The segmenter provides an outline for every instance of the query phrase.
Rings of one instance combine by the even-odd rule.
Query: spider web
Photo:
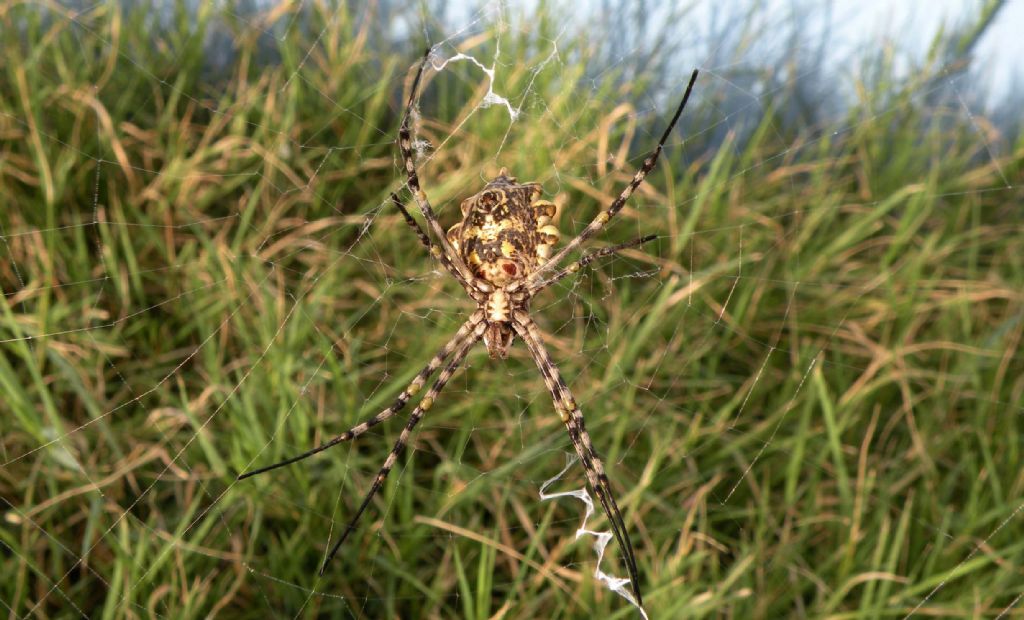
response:
[[[922,512],[911,480],[882,490],[871,483],[896,461],[944,492],[965,474],[921,439],[936,431],[924,414],[955,422],[971,407],[996,421],[975,423],[980,434],[1013,433],[1021,411],[1020,302],[1011,256],[975,257],[965,275],[898,261],[909,236],[931,242],[920,203],[971,204],[964,232],[1000,242],[1020,233],[1020,220],[997,221],[1021,196],[1018,159],[958,57],[892,69],[915,87],[878,101],[827,71],[846,58],[801,30],[850,16],[763,9],[744,19],[701,2],[633,12],[592,9],[570,19],[535,17],[533,3],[492,3],[440,13],[394,3],[318,6],[286,4],[187,9],[205,26],[178,40],[173,13],[118,14],[111,5],[7,9],[5,32],[52,31],[53,46],[79,45],[88,79],[67,80],[68,67],[27,55],[8,70],[12,93],[0,96],[3,284],[0,491],[5,507],[1,603],[12,617],[73,613],[169,617],[224,614],[384,616],[623,615],[630,596],[621,563],[575,465],[560,471],[570,444],[521,342],[507,363],[489,363],[478,349],[446,388],[326,577],[314,573],[378,470],[403,423],[395,420],[321,456],[239,483],[234,474],[305,450],[381,410],[466,318],[472,305],[416,241],[387,200],[404,180],[393,143],[418,44],[434,50],[415,119],[421,179],[445,226],[456,223],[459,203],[504,165],[524,180],[537,180],[560,207],[558,226],[568,238],[615,196],[656,141],[692,67],[702,70],[692,103],[647,184],[591,247],[657,233],[655,244],[601,261],[538,298],[531,309],[580,404],[614,485],[638,554],[650,616],[767,612],[754,598],[801,610],[815,597],[763,590],[756,571],[787,562],[790,588],[825,592],[812,613],[835,613],[856,586],[888,593],[893,609],[907,616],[957,608],[963,580],[1020,581],[1010,534],[1021,529],[1022,490],[984,436],[974,454],[994,505],[973,498],[948,509],[989,511],[966,531],[949,514]],[[885,535],[935,539],[932,551],[898,562],[899,550],[835,560],[857,566],[842,583],[820,583],[811,566],[748,539],[760,514],[776,519],[782,542],[799,520],[830,522],[867,507],[881,515]],[[976,174],[947,183],[894,159],[900,183],[861,178],[837,146],[874,130],[916,124],[932,158],[961,156]],[[879,294],[908,271],[925,294],[911,320],[962,323],[957,343],[913,337],[885,347],[885,304],[918,299]],[[979,613],[1018,616],[1022,589],[1005,587]],[[150,50],[121,40],[134,19],[143,19],[159,44]],[[828,492],[803,499],[795,473],[775,479],[786,468],[811,476]],[[393,40],[409,44],[400,67],[373,60]],[[118,89],[138,87],[133,106],[176,112],[153,116],[122,109]],[[814,237],[830,217],[847,228],[830,244]],[[973,366],[996,366],[991,386],[970,384]],[[817,174],[845,185],[832,193],[807,182]],[[859,519],[838,527],[853,540],[866,534]],[[806,447],[811,432],[824,436],[821,460]],[[269,68],[237,80],[241,61]],[[857,75],[883,79],[882,67],[867,64]],[[907,369],[907,357],[933,352],[927,363]],[[296,116],[300,104],[318,108],[313,121]],[[864,144],[863,159],[894,157]],[[597,537],[593,548],[575,542],[584,531]],[[275,52],[298,39],[301,55]],[[790,61],[772,73],[763,58]],[[858,115],[844,102],[861,97]]]

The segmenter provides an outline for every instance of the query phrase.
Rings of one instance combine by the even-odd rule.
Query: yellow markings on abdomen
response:
[[[517,253],[517,249],[512,243],[507,240],[503,240],[501,243],[501,252],[502,256],[506,257],[511,259],[516,257]]]

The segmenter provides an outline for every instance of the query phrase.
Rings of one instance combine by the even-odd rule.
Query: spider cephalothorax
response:
[[[431,56],[429,48],[415,77],[399,133],[398,141],[406,172],[408,186],[436,242],[419,225],[394,193],[390,197],[421,241],[477,304],[477,309],[387,409],[305,453],[239,476],[245,478],[299,461],[358,436],[398,413],[443,364],[443,369],[416,406],[363,501],[321,565],[321,575],[357,523],[406,446],[411,433],[470,350],[482,338],[492,358],[505,358],[515,336],[523,341],[536,364],[585,471],[588,483],[599,500],[625,561],[635,602],[642,607],[638,571],[632,546],[600,457],[593,447],[579,407],[544,345],[540,330],[529,314],[528,301],[536,294],[597,259],[654,239],[652,235],[591,252],[564,267],[558,268],[568,254],[603,228],[618,212],[654,166],[691,93],[698,72],[694,71],[680,104],[655,149],[616,200],[552,257],[552,249],[560,235],[551,222],[556,212],[555,204],[541,199],[539,183],[520,183],[503,168],[480,192],[462,202],[463,221],[445,233],[420,184],[412,148],[410,121],[421,78]]]

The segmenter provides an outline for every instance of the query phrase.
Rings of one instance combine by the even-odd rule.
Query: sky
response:
[[[817,49],[825,16],[830,16],[825,67],[844,75],[856,70],[846,66],[850,59],[865,58],[863,51],[875,50],[884,45],[897,50],[897,56],[909,67],[925,55],[935,35],[944,24],[949,29],[965,22],[967,16],[976,15],[988,0],[691,0],[673,0],[672,5],[693,8],[679,25],[681,39],[704,32],[719,20],[753,11],[763,22],[758,48],[767,48],[784,42],[768,40],[763,34],[783,30],[786,23],[807,24],[808,32],[799,34],[811,49]],[[978,44],[970,78],[978,81],[976,94],[988,95],[970,97],[973,106],[977,101],[992,108],[1013,92],[1020,98],[1024,87],[1024,0],[1008,0]],[[496,13],[505,9],[520,15],[530,15],[542,2],[559,10],[571,9],[570,15],[579,15],[578,25],[583,27],[608,6],[632,8],[638,0],[452,0],[446,4],[446,14],[440,27],[450,36],[467,27],[480,13]],[[393,4],[415,6],[409,23],[416,24],[418,12],[430,10],[416,0],[394,0]],[[645,0],[641,4],[656,13],[670,3],[660,0]],[[276,6],[281,0],[253,0],[253,6]],[[686,60],[698,66],[709,67],[698,57]],[[656,14],[651,21],[656,26],[659,20]],[[755,50],[750,58],[759,58]]]
[[[824,25],[823,16],[831,15],[827,55],[835,69],[842,72],[844,59],[863,57],[857,50],[876,49],[882,45],[894,47],[907,59],[921,59],[926,53],[940,27],[953,28],[980,12],[987,0],[694,0],[690,5],[684,0],[674,0],[673,5],[693,7],[685,24],[679,26],[688,33],[699,32],[701,26],[714,23],[713,12],[740,16],[753,7],[760,18],[783,24],[796,15],[812,25],[805,37],[809,44],[820,40],[820,30]],[[979,62],[974,64],[972,75],[981,82],[978,87],[987,97],[975,99],[991,104],[1000,102],[1011,92],[1022,93],[1024,86],[1024,0],[1008,0],[975,49]],[[605,5],[626,6],[636,0],[550,0],[545,3],[560,8],[570,7],[581,16],[599,15]],[[449,23],[460,23],[457,15],[469,16],[480,9],[481,0],[449,2],[449,17],[456,17]],[[507,7],[522,14],[529,14],[541,0],[495,0],[494,5]],[[653,12],[667,4],[657,0],[644,2]]]
[[[884,39],[900,41],[902,46],[918,55],[924,54],[930,43],[930,37],[944,24],[951,26],[961,22],[965,14],[975,14],[983,3],[978,0],[834,0],[837,30],[853,44],[872,44]],[[1024,0],[1009,0],[978,44],[977,57],[983,62],[975,67],[979,76],[990,90],[990,99],[1000,99],[1009,93],[1024,86],[1024,19]],[[788,0],[771,0],[776,4],[789,4]]]

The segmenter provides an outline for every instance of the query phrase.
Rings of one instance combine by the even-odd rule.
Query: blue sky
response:
[[[953,28],[979,13],[987,0],[692,0],[675,0],[672,4],[678,7],[690,7],[685,23],[680,23],[681,37],[706,34],[716,12],[721,19],[753,12],[761,24],[761,37],[793,22],[794,15],[810,26],[805,38],[810,46],[817,45],[826,15],[830,17],[830,35],[826,51],[827,66],[842,73],[847,69],[842,64],[849,58],[864,58],[857,50],[876,49],[884,45],[894,49],[897,57],[909,66],[923,57],[940,27]],[[976,48],[978,62],[973,63],[972,75],[979,92],[988,92],[987,102],[998,102],[1010,93],[1024,90],[1024,0],[1008,0]],[[556,0],[548,3],[561,9],[569,7],[585,22],[588,16],[601,15],[601,10],[607,6],[632,8],[629,0]],[[445,25],[456,31],[465,26],[470,16],[482,7],[479,0],[468,2],[451,2]],[[503,6],[515,13],[530,14],[540,0],[495,0],[484,5],[496,9]],[[660,11],[670,3],[655,0],[642,3],[651,11]],[[781,42],[775,41],[760,41],[759,46],[766,48]],[[751,51],[751,58],[760,62],[759,51]],[[695,58],[697,64],[706,59]]]
[[[931,37],[944,24],[950,26],[961,22],[965,15],[976,14],[982,4],[979,0],[835,0],[836,27],[851,41],[869,44],[883,40],[898,41],[900,46],[916,55],[922,55],[927,49]],[[1024,0],[1009,0],[977,47],[977,56],[981,63],[976,64],[975,70],[994,99],[1002,98],[1015,87],[1020,90],[1024,82]],[[780,4],[788,0],[773,0]]]

